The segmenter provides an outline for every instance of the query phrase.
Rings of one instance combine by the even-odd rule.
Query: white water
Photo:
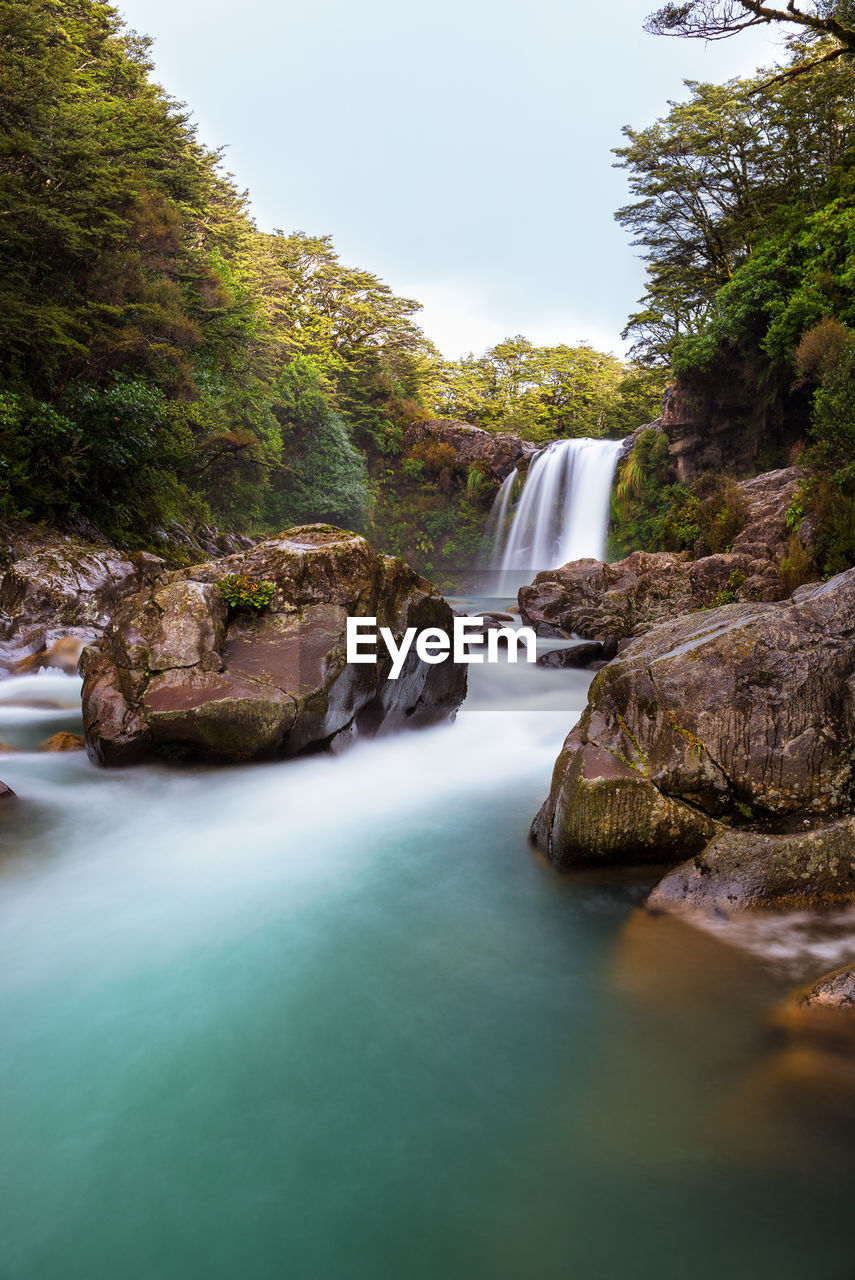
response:
[[[491,569],[496,573],[495,593],[510,595],[540,572],[582,558],[604,559],[613,476],[622,442],[590,439],[557,440],[535,458],[508,527],[508,516],[517,476],[516,470],[507,478],[497,495],[490,521],[495,531]]]

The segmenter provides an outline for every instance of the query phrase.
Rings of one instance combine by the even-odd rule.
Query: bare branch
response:
[[[844,51],[855,55],[855,30],[831,15],[825,16],[799,8],[794,0],[788,0],[784,8],[758,0],[688,0],[684,3],[669,3],[650,15],[645,23],[645,30],[654,34],[709,40],[725,39],[754,26],[781,23],[799,27],[816,36],[829,36],[836,40]]]

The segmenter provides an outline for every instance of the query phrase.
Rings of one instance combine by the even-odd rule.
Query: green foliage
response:
[[[250,609],[258,611],[266,607],[273,598],[275,587],[273,583],[261,580],[255,581],[245,575],[228,575],[218,582],[217,589],[231,610]]]
[[[834,208],[830,187],[847,168],[855,138],[855,66],[838,60],[803,76],[771,83],[768,72],[718,85],[686,82],[692,97],[685,103],[672,103],[668,116],[642,131],[624,129],[628,144],[615,153],[627,171],[635,202],[618,211],[617,219],[631,232],[647,263],[648,287],[639,312],[631,316],[625,334],[635,336],[634,354],[648,363],[673,361],[679,369],[709,367],[719,344],[729,339],[737,346],[767,339],[773,359],[791,349],[816,309],[827,290],[821,272],[837,262],[836,245],[848,236],[846,201]],[[791,61],[796,64],[804,53],[804,41],[790,44]]]
[[[525,438],[539,441],[562,437],[620,437],[659,415],[666,380],[663,373],[624,364],[614,356],[600,353],[587,346],[536,347],[521,334],[492,347],[481,358],[469,357],[444,365],[435,404],[440,415],[463,420],[490,430],[511,431]]]
[[[282,443],[282,463],[274,470],[267,504],[269,522],[282,528],[290,524],[318,521],[358,530],[363,527],[368,499],[368,479],[364,458],[351,442],[343,419],[331,406],[318,372],[310,360],[300,356],[283,368],[275,389],[272,411],[279,425]]]
[[[475,462],[469,465],[466,481],[466,496],[470,503],[476,503],[490,492],[490,482],[479,464]]]
[[[221,168],[219,154],[200,146],[186,111],[150,80],[149,41],[126,31],[115,8],[98,0],[10,0],[0,6],[0,130],[5,141],[0,156],[0,469],[2,514],[57,521],[83,511],[117,539],[156,541],[172,521],[212,520],[261,533],[295,521],[328,520],[360,527],[369,494],[362,446],[389,456],[400,450],[401,423],[413,420],[430,389],[439,357],[412,320],[419,304],[396,296],[377,276],[341,264],[328,238],[261,234],[247,215],[245,199]]]
[[[779,575],[783,587],[789,596],[797,587],[811,580],[816,576],[813,556],[803,544],[797,534],[793,532],[788,539],[787,553],[782,559],[779,569]]]
[[[715,474],[701,476],[692,489],[697,500],[696,517],[699,530],[698,554],[717,554],[729,552],[735,538],[745,526],[747,510],[745,499],[737,484],[732,478]]]
[[[668,450],[668,440],[664,433],[652,427],[640,434],[629,456],[620,465],[613,493],[608,552],[610,558],[620,558],[636,550],[684,549],[676,546],[666,546],[669,515],[684,493],[684,488],[674,482]]]
[[[814,565],[818,566],[823,577],[828,578],[855,564],[855,332],[836,320],[826,318],[806,333],[797,350],[798,370],[815,384],[810,441],[799,459],[807,478],[787,514],[789,528],[795,532],[807,519],[810,523],[812,556],[810,565],[804,564],[796,543],[801,547],[801,539],[791,538],[787,574],[794,579],[800,575],[812,576]]]

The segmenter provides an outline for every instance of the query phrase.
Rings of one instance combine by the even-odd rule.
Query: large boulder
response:
[[[380,645],[376,663],[347,664],[345,652],[347,616],[373,616],[399,636],[409,627],[452,629],[453,612],[439,594],[402,561],[377,554],[363,538],[328,526],[316,525],[293,529],[244,553],[169,574],[153,588],[120,603],[101,642],[83,654],[83,713],[88,752],[99,764],[123,764],[153,756],[241,760],[296,754],[311,747],[341,747],[359,736],[397,727],[425,725],[451,717],[466,693],[466,668],[449,661],[431,666],[418,660],[413,646],[398,680],[388,680],[390,660]],[[228,575],[244,576],[252,582],[270,582],[275,589],[269,605],[261,611],[229,609],[218,585]]]
[[[680,613],[709,608],[726,601],[775,601],[787,595],[778,570],[787,549],[786,515],[801,476],[796,467],[757,476],[739,486],[746,504],[746,523],[729,552],[690,560],[687,554],[636,552],[613,565],[595,560],[581,560],[537,574],[532,584],[518,593],[522,621],[538,629],[551,627],[594,640],[635,636]]]
[[[796,814],[809,821],[848,815],[855,782],[855,568],[824,584],[799,588],[788,602],[732,605],[673,619],[636,639],[594,679],[582,719],[567,740],[556,765],[549,798],[535,821],[534,836],[557,863],[662,861],[698,853],[716,833],[716,824],[782,823]]]
[[[4,546],[5,567],[0,578],[0,670],[16,671],[40,663],[75,668],[81,646],[97,637],[102,631],[118,601],[152,583],[165,568],[164,560],[146,553],[123,554],[102,540],[87,540],[70,534],[48,533],[24,525],[2,527],[0,541]]]

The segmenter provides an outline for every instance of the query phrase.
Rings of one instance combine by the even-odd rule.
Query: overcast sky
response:
[[[541,343],[589,341],[602,349],[621,351],[620,332],[641,291],[642,269],[612,212],[626,201],[625,174],[611,167],[622,124],[644,126],[666,110],[667,99],[683,97],[683,78],[722,80],[771,62],[778,49],[762,30],[711,45],[644,35],[641,22],[656,0],[433,0],[427,5],[402,0],[148,0],[118,0],[130,26],[153,36],[158,79],[192,108],[203,142],[228,146],[227,165],[250,192],[259,227],[331,235],[344,262],[374,271],[400,293],[422,301],[421,325],[448,357],[481,350],[504,337],[520,332]]]

